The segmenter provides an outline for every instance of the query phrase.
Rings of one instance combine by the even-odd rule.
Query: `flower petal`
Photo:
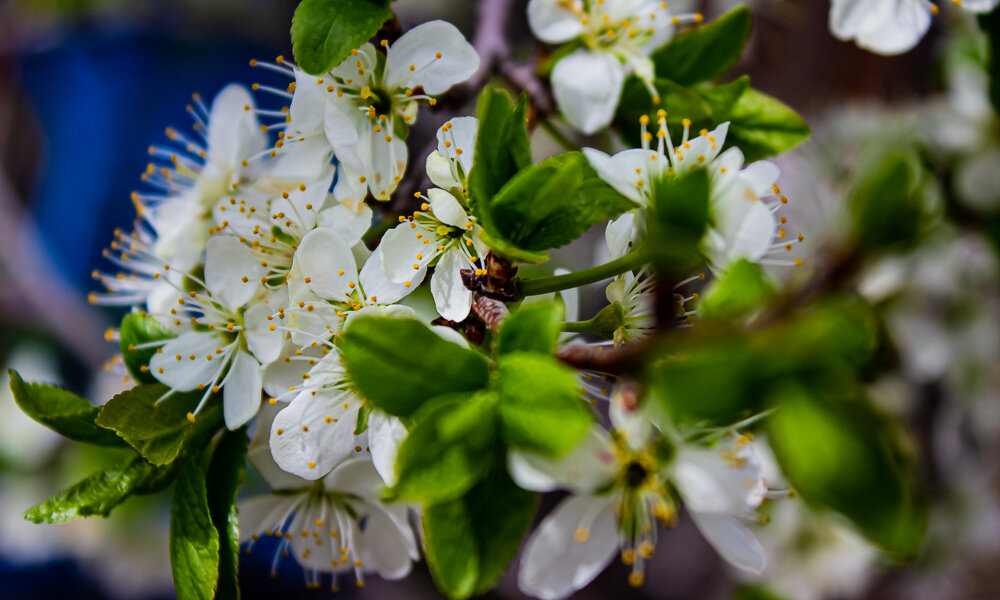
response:
[[[620,98],[622,86],[625,78],[625,69],[617,57],[609,53],[583,49],[579,49],[561,60],[555,65],[551,77],[555,99],[568,122],[586,134],[591,134],[610,124]]]
[[[366,569],[372,569],[385,579],[394,580],[403,578],[410,572],[412,565],[412,558],[417,552],[416,540],[406,520],[405,507],[397,506],[375,506],[369,514],[366,527],[362,533],[363,546],[362,551],[362,559]]]
[[[401,37],[388,49],[385,84],[391,89],[401,87],[413,89],[421,85],[428,95],[441,94],[454,85],[467,79],[479,68],[480,60],[478,54],[454,25],[438,20],[428,22],[413,28]]]
[[[556,44],[568,41],[582,34],[585,26],[581,23],[581,16],[583,12],[583,2],[579,0],[572,0],[571,4],[575,8],[576,12],[567,8],[566,3],[555,0],[530,0],[527,8],[528,22],[532,32],[538,39],[547,43]]]
[[[429,203],[431,211],[436,219],[446,224],[463,229],[465,229],[468,219],[468,215],[454,195],[449,192],[439,189],[432,188],[428,192]]]
[[[160,352],[155,353],[150,362],[150,372],[160,381],[176,391],[187,391],[195,389],[200,384],[210,384],[222,365],[222,357],[216,355],[215,350],[228,344],[219,333],[192,331],[183,334],[165,344]],[[214,360],[207,360],[207,355],[212,355]]]
[[[464,173],[464,177],[468,177],[474,163],[475,147],[478,134],[479,123],[477,117],[456,117],[451,119],[436,131],[438,141],[437,152],[441,155],[460,164]],[[440,186],[445,189],[449,187]]]
[[[586,497],[571,497],[563,502],[541,523],[528,540],[519,566],[518,585],[522,591],[543,600],[554,600],[563,598],[587,585],[611,562],[618,550],[618,537],[617,524],[610,496]],[[577,530],[582,528],[588,531],[586,541],[578,542],[574,540]]]
[[[260,278],[264,271],[252,250],[233,236],[214,236],[206,243],[205,274],[205,283],[213,298],[229,309],[234,310],[246,304],[260,285]]]
[[[461,270],[470,267],[461,251],[452,248],[442,254],[431,278],[430,287],[437,311],[444,318],[450,321],[461,322],[468,316],[472,302],[472,292],[465,285],[462,279]]]
[[[259,408],[261,400],[261,387],[260,364],[248,353],[241,350],[236,352],[223,386],[223,399],[224,417],[227,428],[231,430],[237,429],[254,417]]]
[[[297,271],[306,289],[324,299],[342,301],[354,289],[348,284],[355,281],[358,272],[350,246],[336,233],[323,229],[316,229],[304,237],[295,253],[293,261],[293,271]]]
[[[562,489],[590,492],[613,479],[618,469],[609,434],[600,427],[594,427],[568,455],[556,459],[525,451],[513,450],[508,453],[508,469],[513,480],[521,487],[528,490],[544,492]]]
[[[762,573],[766,567],[767,561],[766,551],[747,526],[735,517],[727,515],[691,512],[692,518],[701,533],[721,557],[734,566],[755,575]]]
[[[263,150],[267,144],[267,137],[261,130],[254,111],[255,105],[253,97],[245,87],[237,84],[231,84],[222,89],[214,100],[210,111],[206,136],[208,141],[207,159],[225,171],[237,170],[242,160]]]
[[[354,455],[355,438],[354,431],[360,402],[349,391],[312,394],[310,390],[299,395],[275,417],[271,430],[270,447],[276,463],[284,470],[305,479],[316,480],[330,472],[338,463]]]
[[[371,412],[368,423],[368,436],[371,455],[374,466],[387,486],[392,486],[396,483],[395,464],[399,446],[405,438],[408,432],[401,420],[376,409]]]
[[[376,251],[380,256],[384,271],[388,279],[393,282],[403,283],[412,279],[415,273],[423,269],[434,256],[428,249],[431,245],[422,243],[422,239],[417,237],[417,233],[421,233],[411,228],[409,223],[405,222],[385,233]],[[412,267],[417,264],[416,270]]]
[[[350,246],[359,242],[371,225],[372,219],[372,210],[363,204],[359,206],[358,210],[352,210],[346,206],[339,204],[323,210],[318,217],[318,226],[336,233]]]

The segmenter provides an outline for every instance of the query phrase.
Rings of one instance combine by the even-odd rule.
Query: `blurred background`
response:
[[[987,599],[1000,597],[1000,407],[1000,306],[995,222],[1000,208],[1000,126],[987,101],[982,42],[967,15],[945,9],[917,49],[899,57],[880,57],[834,39],[827,30],[827,1],[757,0],[750,3],[757,21],[744,61],[735,73],[750,73],[756,87],[783,100],[804,115],[814,130],[813,140],[778,160],[797,226],[807,237],[803,278],[845,232],[843,198],[852,174],[878,144],[914,144],[928,165],[926,201],[938,218],[919,247],[862,266],[854,284],[880,311],[889,367],[868,383],[882,410],[908,426],[934,505],[926,549],[914,565],[891,565],[835,517],[812,514],[796,499],[774,505],[757,532],[776,559],[763,580],[746,583],[725,568],[687,520],[662,535],[642,590],[626,588],[627,570],[616,562],[577,598]],[[106,268],[102,253],[116,227],[129,228],[135,215],[129,197],[148,161],[147,146],[164,141],[165,126],[188,127],[185,107],[194,91],[210,98],[229,81],[252,83],[263,75],[249,67],[249,59],[291,54],[288,31],[296,0],[0,0],[0,337],[0,363],[31,380],[61,384],[100,404],[123,388],[120,373],[106,364],[117,349],[103,335],[122,315],[87,304],[94,268]],[[167,544],[169,512],[164,496],[144,497],[121,506],[109,519],[81,519],[62,525],[32,525],[20,519],[22,511],[117,457],[112,451],[80,446],[67,453],[66,441],[20,414],[4,384],[0,396],[0,600],[59,598],[173,598]],[[260,546],[240,564],[244,598],[321,597],[331,592],[306,590],[301,569],[287,559],[270,578],[273,551]],[[428,19],[447,18],[471,37],[477,24],[477,3],[470,0],[399,0],[393,5],[403,29]],[[345,589],[341,595],[370,598],[438,598],[424,567],[420,566],[403,582],[369,581],[364,590]],[[519,57],[540,51],[527,31],[523,1],[514,1],[507,34]],[[587,267],[602,250],[594,234],[560,255],[566,266]],[[674,10],[691,6],[712,18],[738,3],[725,0],[672,2]],[[601,307],[597,287],[582,297],[582,319]],[[425,134],[463,106],[422,117]],[[513,575],[488,597],[520,598]]]

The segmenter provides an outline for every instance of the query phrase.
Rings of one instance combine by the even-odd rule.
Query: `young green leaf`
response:
[[[213,600],[217,586],[220,564],[220,546],[219,533],[213,525],[208,502],[204,471],[197,463],[191,462],[180,470],[174,489],[171,511],[170,534],[170,556],[175,590],[178,600]]]
[[[104,446],[123,446],[122,441],[115,435],[94,423],[101,407],[94,406],[88,401],[66,390],[54,386],[36,383],[26,383],[15,370],[8,370],[11,391],[18,407],[27,415],[37,422],[74,441]]]
[[[351,380],[370,403],[390,414],[403,417],[409,416],[427,400],[445,394],[459,392],[472,392],[486,387],[488,380],[488,370],[485,358],[476,352],[444,339],[416,320],[378,317],[362,317],[355,320],[340,336],[338,346],[343,357]]]
[[[500,394],[499,412],[503,438],[508,445],[555,456],[563,455],[575,446],[591,426],[593,415],[581,398],[575,372],[549,357],[527,352],[518,352],[501,357],[498,382]]]
[[[775,98],[750,88],[743,93],[727,117],[731,122],[727,138],[727,145],[740,147],[748,163],[787,151],[809,138],[810,130],[808,126],[796,112]]]
[[[159,470],[141,458],[133,456],[114,466],[93,474],[53,497],[25,512],[24,519],[36,523],[59,523],[68,521],[78,517],[97,516],[105,516]]]
[[[414,415],[414,424],[399,449],[396,465],[398,481],[392,490],[392,496],[405,500],[430,504],[451,501],[461,496],[481,479],[490,467],[492,458],[489,451],[495,439],[496,398],[494,393],[482,392],[474,395],[450,395],[435,400]]]
[[[239,600],[238,572],[239,542],[238,519],[236,497],[244,476],[247,448],[249,441],[246,426],[237,430],[225,432],[214,450],[206,479],[209,511],[213,525],[218,533],[221,548],[219,559],[217,600]]]
[[[534,515],[537,504],[537,494],[520,489],[511,480],[503,466],[502,460],[497,460],[496,465],[483,480],[462,497],[446,503],[436,504],[425,508],[422,520],[425,533],[427,562],[437,587],[450,598],[459,599],[486,592],[493,587],[515,555],[520,542]]]
[[[207,404],[193,423],[188,420],[188,413],[194,410],[201,397],[201,392],[174,394],[160,400],[169,390],[167,386],[160,384],[138,386],[115,396],[103,406],[96,420],[98,425],[114,431],[153,465],[166,465],[176,459],[186,443],[207,432],[214,432],[222,423],[222,402],[214,401]]]
[[[498,333],[497,354],[504,354],[520,351],[535,352],[550,356],[554,351],[561,332],[564,313],[562,306],[554,302],[538,302],[536,303],[526,303],[504,320]]]
[[[729,267],[725,274],[713,281],[704,292],[699,309],[704,320],[739,318],[762,306],[775,292],[775,287],[759,266],[746,260],[742,259]]]
[[[149,361],[156,352],[156,347],[140,348],[145,344],[174,337],[173,333],[168,330],[154,317],[138,313],[130,313],[123,318],[120,328],[119,337],[119,345],[123,360],[131,376],[139,383],[153,383],[157,381],[148,370]]]
[[[752,18],[750,11],[744,6],[739,6],[708,24],[678,35],[652,54],[656,76],[670,79],[682,85],[690,85],[711,80],[725,73],[735,65],[741,56],[751,30]],[[669,103],[665,105],[674,111]]]
[[[708,226],[709,214],[709,178],[706,170],[698,168],[678,177],[666,177],[654,183],[652,203],[648,225],[650,233],[647,247],[659,268],[678,273],[696,268],[700,260],[699,245]]]
[[[861,245],[870,249],[882,249],[895,246],[905,247],[915,242],[923,224],[924,216],[922,188],[923,168],[916,150],[905,145],[888,147],[868,146],[864,152],[866,168],[859,170],[848,200],[856,238]]]
[[[579,237],[593,225],[611,219],[636,206],[602,180],[581,153],[569,152],[552,157],[515,175],[499,192],[490,204],[493,232],[498,233],[518,247],[531,251],[540,251],[565,245]]]
[[[477,138],[475,154],[476,160],[469,176],[469,200],[471,212],[487,230],[492,230],[489,205],[501,187],[519,171],[531,165],[530,147],[526,124],[527,96],[523,94],[515,105],[507,91],[488,87],[480,94],[478,104],[479,134]]]
[[[898,445],[894,432],[862,402],[851,399],[833,398],[824,388],[789,386],[778,391],[770,401],[776,410],[766,421],[770,441],[783,473],[807,502],[840,512],[853,521],[868,538],[890,552],[903,557],[912,557],[919,548],[926,527],[927,509],[922,493],[916,485],[912,465]]]
[[[319,75],[332,69],[345,59],[351,52],[366,43],[392,15],[385,2],[370,0],[302,0],[295,11],[291,28],[294,57],[300,68],[311,75]]]

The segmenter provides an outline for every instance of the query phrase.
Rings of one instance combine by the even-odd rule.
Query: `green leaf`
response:
[[[129,372],[138,383],[156,383],[156,379],[148,372],[148,366],[152,357],[156,352],[156,347],[142,348],[136,349],[137,346],[174,337],[157,319],[147,314],[135,313],[130,313],[123,318],[120,329],[119,340],[119,345],[123,360]]]
[[[882,249],[897,246],[905,247],[915,242],[920,232],[924,217],[922,188],[923,170],[920,159],[915,149],[909,146],[887,145],[878,144],[865,147],[860,164],[867,166],[856,171],[856,178],[848,199],[855,235],[859,244],[869,249]]]
[[[748,163],[782,153],[789,150],[807,139],[811,133],[809,127],[796,112],[775,98],[750,88],[744,92],[727,117],[731,122],[728,132],[726,146],[738,146],[743,152]]]
[[[698,89],[698,94],[708,106],[715,122],[703,125],[705,127],[712,127],[729,119],[735,106],[739,100],[750,87],[750,76],[742,76],[734,81],[720,85],[706,86]]]
[[[775,411],[766,421],[770,441],[783,473],[807,502],[840,512],[853,521],[868,538],[892,553],[904,557],[911,557],[918,551],[926,528],[927,508],[924,497],[916,484],[912,461],[904,456],[893,432],[885,421],[875,415],[865,403],[851,398],[832,397],[827,388],[790,386],[778,391],[771,400]]]
[[[369,40],[392,15],[385,3],[368,0],[302,0],[295,11],[291,28],[294,57],[299,67],[309,74],[320,75],[332,69],[344,60],[353,49],[357,49]]]
[[[549,260],[549,255],[544,252],[524,250],[504,238],[498,234],[493,234],[483,229],[480,233],[481,239],[492,252],[513,261],[534,264],[543,263]]]
[[[112,433],[94,423],[101,407],[94,406],[88,401],[66,390],[54,386],[36,383],[26,383],[15,370],[8,370],[11,391],[18,407],[28,416],[39,423],[74,441],[104,446],[123,446],[122,442]]]
[[[755,351],[739,338],[725,338],[687,344],[677,348],[675,352],[652,363],[644,379],[652,397],[671,417],[674,422],[706,424],[719,426],[731,424],[746,417],[760,409],[767,380],[763,378],[760,366],[762,360]]]
[[[140,458],[134,456],[114,466],[89,476],[53,497],[25,512],[24,518],[35,523],[59,523],[68,521],[78,517],[97,516],[105,516],[159,470]]]
[[[700,313],[705,320],[739,318],[764,305],[775,294],[775,287],[759,266],[743,259],[730,266],[723,276],[714,280],[705,291],[700,306]]]
[[[373,409],[371,405],[367,403],[363,403],[360,408],[357,416],[356,425],[354,433],[356,435],[360,435],[367,431],[369,419],[371,413]]]
[[[494,196],[518,171],[531,165],[530,145],[526,125],[527,95],[522,95],[515,105],[507,91],[487,86],[479,96],[477,112],[479,121],[479,134],[476,141],[475,162],[469,176],[469,200],[471,212],[488,231],[492,231],[491,212],[489,206]]]
[[[590,428],[593,418],[590,410],[581,399],[575,372],[550,357],[527,352],[507,354],[500,360],[498,384],[500,393],[499,412],[503,437],[507,444],[553,456],[562,456],[574,447]]]
[[[433,503],[451,501],[461,496],[480,480],[491,466],[492,457],[488,451],[495,439],[496,397],[491,391],[472,395],[449,395],[436,400],[414,415],[414,425],[399,448],[396,466],[398,481],[392,490],[393,497],[416,502]]]
[[[504,320],[498,333],[497,354],[504,354],[520,351],[527,351],[550,355],[554,352],[561,332],[564,311],[562,306],[554,302],[523,303],[520,308]]]
[[[491,203],[493,229],[518,247],[531,251],[540,251],[565,245],[578,238],[593,225],[611,219],[636,206],[601,179],[582,153],[568,152],[550,158],[533,167],[524,169],[512,178],[499,192]]]
[[[378,317],[362,317],[355,320],[340,336],[338,346],[346,364],[349,377],[364,397],[376,407],[396,416],[408,417],[427,400],[445,394],[459,392],[471,392],[485,388],[488,382],[488,370],[485,358],[476,352],[441,338],[418,320]]]
[[[659,269],[674,273],[681,273],[696,268],[701,259],[699,248],[703,236],[708,227],[709,211],[709,178],[705,169],[696,169],[679,177],[666,177],[654,183],[653,196],[648,223],[649,231],[647,247]]]
[[[500,459],[497,464],[483,480],[462,497],[449,502],[426,507],[422,519],[426,542],[425,552],[429,568],[438,588],[450,598],[458,599],[484,593],[493,587],[515,555],[521,540],[532,520],[537,506],[537,495],[519,488],[509,479]]]
[[[246,455],[249,438],[247,434],[247,427],[233,431],[226,431],[222,436],[213,453],[206,478],[207,488],[207,499],[212,522],[218,534],[221,548],[219,559],[217,600],[239,600],[238,572],[239,542],[238,518],[236,497],[244,476]]]
[[[199,414],[195,423],[189,422],[187,415],[196,408],[201,397],[201,392],[173,394],[159,401],[169,390],[167,386],[160,384],[138,386],[115,396],[103,406],[96,420],[98,425],[114,431],[141,455],[155,465],[165,465],[174,461],[187,443],[202,434],[216,430],[222,423],[222,400],[209,401]]]
[[[180,470],[174,489],[171,511],[170,534],[170,556],[175,590],[178,600],[213,600],[217,586],[220,564],[220,546],[219,533],[213,525],[208,502],[204,470],[196,463],[190,462]]]
[[[657,77],[671,79],[683,85],[690,85],[713,79],[725,73],[735,65],[741,56],[751,30],[752,18],[750,11],[744,6],[738,6],[711,23],[673,37],[668,43],[653,53],[651,57],[654,63]],[[665,104],[670,110],[674,110],[670,104]]]

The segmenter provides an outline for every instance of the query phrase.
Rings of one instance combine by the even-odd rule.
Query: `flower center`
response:
[[[642,463],[636,460],[632,460],[624,466],[624,482],[627,487],[633,489],[641,487],[649,475],[649,471]]]
[[[366,102],[368,106],[374,107],[376,114],[381,115],[386,115],[390,113],[393,107],[392,95],[387,91],[378,87],[373,88],[365,87],[361,93],[362,100]]]

